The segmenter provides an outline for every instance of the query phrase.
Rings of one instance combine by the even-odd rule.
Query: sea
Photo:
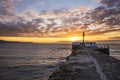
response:
[[[12,43],[8,42],[10,43],[0,43],[0,80],[48,80],[49,76],[57,69],[58,69],[60,65],[61,65],[65,62],[67,55],[68,57],[71,53],[71,45],[69,44],[49,44],[31,43]],[[110,46],[110,56],[114,57],[115,58],[120,60],[120,44],[113,44],[111,45]]]

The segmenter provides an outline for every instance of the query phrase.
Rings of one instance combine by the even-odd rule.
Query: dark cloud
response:
[[[120,19],[119,19],[115,17],[112,17],[108,19],[107,18],[106,23],[108,25],[112,25],[110,26],[116,25],[120,25]]]
[[[101,0],[101,2],[104,6],[108,7],[112,7],[117,6],[120,2],[120,0]]]
[[[29,36],[29,34],[29,33],[33,33],[34,35],[34,32],[39,32],[40,35],[42,33],[41,29],[43,28],[38,28],[40,23],[43,23],[43,19],[39,18],[38,19],[34,19],[31,21],[24,22],[26,21],[22,19],[18,19],[21,20],[16,22],[18,23],[12,22],[3,22],[5,23],[0,22],[0,36],[23,36],[22,33],[24,34],[24,33],[28,34],[28,35],[23,35],[25,36]]]
[[[96,7],[93,11],[92,10],[90,14],[91,16],[89,17],[93,18],[94,22],[97,23],[111,23],[108,25],[119,25],[120,21],[119,18],[120,20],[120,14],[119,16],[120,12],[120,0],[101,0],[101,2],[103,5],[97,8]]]
[[[21,32],[21,31],[20,27],[17,27],[17,29],[15,24],[8,23],[4,23],[6,24],[0,22],[0,36],[16,36],[17,34],[17,33]]]

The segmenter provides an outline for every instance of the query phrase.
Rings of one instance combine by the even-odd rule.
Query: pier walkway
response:
[[[85,49],[81,49],[73,50],[71,54],[71,55],[66,58],[66,62],[57,70],[49,77],[49,80],[120,80],[120,61],[109,56],[110,55],[104,54],[91,48],[83,48]]]

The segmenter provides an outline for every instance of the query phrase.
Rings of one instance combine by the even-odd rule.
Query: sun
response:
[[[75,41],[79,40],[79,37],[75,36],[74,37],[70,37],[70,40],[74,42]]]

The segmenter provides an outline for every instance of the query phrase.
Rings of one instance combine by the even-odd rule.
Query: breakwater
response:
[[[61,65],[59,69],[54,72],[49,78],[49,80],[120,80],[120,61],[116,59],[93,48],[76,48],[78,49],[73,49],[71,55],[66,58],[66,62],[62,65]]]

